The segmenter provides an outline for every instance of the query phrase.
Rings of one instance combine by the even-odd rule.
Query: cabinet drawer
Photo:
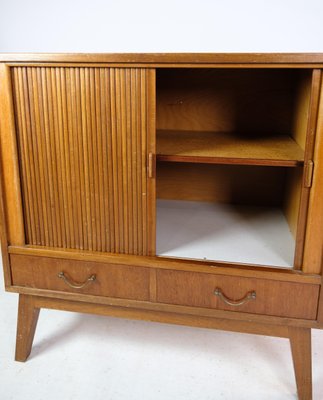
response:
[[[13,285],[35,288],[94,295],[139,300],[149,300],[149,269],[145,268],[83,261],[50,258],[37,256],[11,255],[10,258]]]
[[[307,319],[316,319],[316,315],[319,291],[319,285],[287,282],[262,279],[237,277],[190,272],[186,272],[167,270],[157,270],[157,301],[163,303],[200,307],[276,316]]]

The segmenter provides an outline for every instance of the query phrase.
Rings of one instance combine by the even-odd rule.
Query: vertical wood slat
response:
[[[60,98],[59,99],[60,93],[58,87],[56,71],[52,68],[50,77],[51,81],[52,92],[53,100],[53,115],[54,131],[58,133],[54,136],[55,143],[54,147],[56,151],[55,156],[57,161],[55,166],[62,165],[63,167],[62,154],[62,147],[60,142],[61,120],[61,110],[59,110]],[[66,248],[67,246],[66,233],[64,213],[64,207],[63,184],[63,168],[61,168],[56,170],[56,177],[57,179],[56,183],[58,186],[58,182],[62,182],[62,191],[57,191],[58,200],[59,204],[59,220],[61,235],[61,246]]]
[[[142,237],[143,232],[142,231],[142,194],[143,192],[141,175],[142,173],[142,155],[141,148],[142,144],[140,135],[136,135],[137,157],[137,164],[136,162],[137,169],[136,173],[137,179],[137,192],[136,190],[137,198],[137,211],[138,217],[137,221],[138,235],[138,254],[143,254]],[[141,93],[137,91],[136,94],[135,103],[137,107],[136,117],[137,127],[137,132],[141,132]],[[141,88],[141,76],[140,71],[136,70],[136,86]]]
[[[83,204],[83,222],[84,226],[87,231],[87,235],[84,239],[84,248],[93,250],[92,241],[92,219],[89,186],[89,172],[87,146],[87,114],[83,111],[86,110],[86,76],[84,68],[79,68],[79,85],[77,89],[81,94],[78,103],[79,112],[78,117],[78,122],[80,126],[80,130],[79,132],[80,138],[79,142],[80,150],[80,158],[82,165],[80,170],[81,178],[81,189]]]
[[[148,237],[147,244],[148,248],[147,251],[149,256],[156,256],[156,156],[156,114],[156,87],[155,83],[156,79],[156,72],[154,68],[147,71],[147,111],[146,115],[147,123],[147,153],[153,155],[153,176],[147,180],[147,229]]]
[[[122,138],[122,125],[121,102],[121,73],[120,69],[115,69],[115,89],[116,95],[115,97],[116,105],[115,109],[116,113],[116,166],[115,168],[117,172],[117,184],[119,220],[118,222],[119,226],[119,245],[120,247],[119,252],[122,253],[124,252],[124,221],[123,198],[123,174],[122,167],[123,169]]]
[[[101,249],[104,249],[106,245],[105,209],[104,194],[104,175],[103,170],[104,166],[102,139],[104,135],[105,130],[102,130],[102,123],[103,117],[101,111],[102,111],[101,90],[101,78],[100,69],[96,68],[95,71],[95,98],[96,116],[97,138],[97,149],[98,183],[98,193],[100,212],[100,227]]]
[[[56,141],[57,135],[49,135],[49,140],[48,140],[51,163],[50,167],[51,171],[51,176],[53,180],[53,198],[55,205],[53,212],[55,221],[55,226],[56,228],[54,233],[55,237],[55,246],[62,247],[62,243],[63,231],[61,225],[61,220],[60,216],[61,212],[61,203],[59,197],[59,191],[55,190],[55,187],[58,187],[58,174],[57,167],[56,146],[57,148]],[[54,123],[55,109],[55,103],[53,100],[53,86],[51,80],[51,74],[52,70],[46,68],[46,73],[44,77],[46,82],[47,98],[47,106],[49,129],[50,132],[56,131]]]
[[[132,154],[132,162],[131,166],[132,174],[131,176],[132,180],[132,194],[133,200],[132,204],[134,229],[133,234],[134,249],[133,250],[135,254],[139,254],[138,249],[138,229],[139,231],[138,222],[138,209],[137,188],[138,177],[137,172],[137,161],[138,157],[137,148],[137,140],[136,133],[137,129],[136,108],[136,100],[135,96],[136,90],[136,70],[132,69],[130,72],[131,76],[131,134],[132,142],[131,140]]]
[[[122,164],[122,189],[123,197],[122,201],[123,211],[123,222],[124,228],[123,232],[124,246],[124,252],[129,254],[129,243],[128,220],[128,205],[129,201],[128,196],[128,157],[129,155],[127,149],[127,124],[126,120],[127,115],[126,100],[126,69],[124,70],[120,70],[120,100],[121,122],[121,136],[122,158],[121,156]]]
[[[111,120],[110,118],[111,138],[111,162],[112,178],[113,186],[112,190],[113,196],[114,222],[115,253],[121,252],[120,246],[119,233],[119,228],[120,224],[119,219],[119,213],[120,211],[118,202],[119,190],[118,185],[117,158],[118,160],[117,149],[117,143],[116,132],[117,128],[116,119],[116,93],[115,84],[116,86],[115,77],[115,69],[110,69],[110,73],[109,80],[110,83],[109,88],[110,106]]]
[[[109,229],[109,241],[107,244],[107,248],[111,248],[111,252],[115,252],[115,229],[111,228],[114,226],[114,205],[112,196],[107,194],[113,193],[113,179],[112,156],[112,147],[111,140],[112,140],[111,135],[103,135],[105,156],[104,173],[106,178],[105,182],[107,182],[104,187],[105,187],[105,197],[107,205],[106,211],[107,221],[106,225],[106,229]],[[106,120],[105,130],[111,131],[111,101],[110,96],[106,96],[102,95],[103,102],[105,106],[105,108],[102,115],[104,115],[103,120]],[[103,83],[102,87],[106,88],[108,94],[110,90],[110,85],[109,81],[108,76],[109,71],[103,67],[102,71],[104,72],[103,76]]]
[[[99,194],[98,171],[98,155],[97,136],[96,115],[97,111],[95,105],[95,78],[94,71],[95,71],[92,67],[90,70],[90,92],[91,116],[91,128],[92,136],[91,134],[93,161],[93,173],[94,195],[94,202],[95,220],[94,224],[96,243],[96,250],[100,251],[101,247],[101,231],[99,226],[100,212]]]
[[[25,197],[29,198],[31,189],[30,170],[25,169],[25,165],[28,165],[28,150],[26,148],[20,151],[20,157],[23,157],[25,161],[21,169],[22,179],[22,184],[23,186],[22,191]],[[26,240],[27,244],[30,240],[34,241],[36,236],[35,233],[35,226],[31,222],[33,218],[34,213],[33,208],[33,202],[28,202],[28,207],[25,207],[25,224],[27,225],[26,234]],[[24,122],[24,119],[19,111],[17,112],[15,117],[17,122],[21,127]],[[19,86],[16,90],[17,94],[15,99],[16,103],[20,103],[21,94],[20,94]],[[16,83],[20,78],[19,70],[18,68],[14,70],[15,76]],[[2,141],[4,137],[2,133],[6,131],[4,129],[1,133]],[[17,165],[18,163],[18,157],[17,159]],[[16,145],[19,146],[19,143]],[[5,171],[5,169],[2,170]]]
[[[46,142],[45,147],[45,152],[46,156],[45,161],[45,166],[47,163],[47,177],[48,181],[53,183],[48,185],[49,191],[50,212],[52,223],[52,240],[50,240],[52,246],[59,247],[59,236],[58,215],[57,210],[58,206],[56,196],[57,191],[56,188],[56,182],[57,182],[55,170],[54,147],[52,143],[53,139],[53,134],[52,136],[53,128],[51,118],[54,110],[53,110],[50,98],[50,88],[51,88],[48,76],[49,69],[40,69],[41,77],[42,93],[44,120]],[[37,153],[37,147],[34,152]]]
[[[133,177],[132,172],[132,157],[133,159],[132,150],[132,142],[131,119],[131,78],[130,69],[127,69],[125,78],[126,82],[125,86],[126,116],[126,124],[125,131],[131,133],[126,135],[126,140],[127,162],[127,172],[126,170],[127,178],[127,189],[128,215],[129,221],[133,221],[133,209],[132,186],[132,181]],[[134,239],[133,230],[130,229],[128,233],[128,246],[129,244],[128,252],[132,254],[134,250]]]
[[[70,176],[70,191],[71,207],[73,218],[73,230],[74,246],[78,249],[82,247],[81,241],[82,243],[81,231],[79,223],[80,211],[79,191],[78,178],[79,168],[77,164],[77,157],[76,155],[77,151],[75,142],[77,133],[75,131],[75,124],[73,123],[75,112],[74,104],[72,104],[73,90],[71,73],[72,73],[70,68],[65,68],[66,94],[67,120],[68,132],[63,132],[68,138],[67,142],[70,149],[69,156],[70,164],[69,168]],[[64,150],[66,151],[66,147]]]
[[[38,149],[42,148],[38,139],[38,135],[33,135],[33,123],[34,119],[31,116],[33,112],[32,101],[28,96],[28,87],[32,86],[28,78],[28,72],[26,67],[21,67],[21,77],[20,75],[22,89],[21,93],[24,110],[22,114],[24,117],[26,129],[25,135],[23,135],[24,145],[22,143],[21,147],[25,145],[28,149],[27,154],[30,164],[25,167],[31,171],[31,182],[30,193],[35,202],[33,209],[35,218],[37,222],[35,225],[35,232],[36,236],[35,243],[40,244],[42,243],[44,227],[43,223],[44,219],[42,213],[43,212],[42,207],[43,203],[48,204],[47,198],[42,198],[42,193],[38,190],[36,188],[41,180],[41,176],[43,172],[48,173],[46,158],[46,152],[48,147],[47,142],[47,135],[45,132],[46,139],[44,148],[41,152],[43,159],[43,164],[39,159]],[[39,107],[43,109],[43,96],[39,92]],[[53,218],[50,214],[48,226],[51,230],[53,226]],[[41,131],[46,129],[46,121],[42,120]],[[41,90],[42,92],[42,77],[39,77]],[[45,111],[40,114],[45,117]],[[42,72],[38,69],[39,74]],[[46,194],[50,197],[49,193]],[[50,238],[53,235],[49,235]]]
[[[64,215],[66,239],[66,245],[68,249],[74,247],[74,236],[71,227],[73,222],[71,206],[70,193],[69,154],[65,151],[67,140],[65,132],[67,131],[66,104],[66,92],[64,70],[63,68],[57,68],[56,71],[58,98],[58,116],[61,123],[58,135],[59,139],[60,152],[62,156],[61,161],[60,168],[62,172],[61,190],[62,190],[64,205]]]
[[[26,106],[25,91],[26,87],[24,84],[24,75],[25,68],[18,68],[17,86],[18,90],[18,96],[17,103],[21,108],[21,112],[18,113],[20,118],[17,121],[21,121],[23,132],[21,137],[22,141],[18,141],[18,146],[22,153],[24,153],[26,165],[25,169],[27,177],[27,182],[25,186],[26,188],[28,185],[28,194],[23,192],[24,200],[29,200],[30,208],[30,221],[32,229],[28,236],[32,237],[33,242],[39,245],[40,241],[39,233],[40,229],[39,217],[37,210],[37,203],[40,204],[39,197],[34,189],[34,182],[36,181],[34,164],[33,149],[34,137],[29,142],[26,138],[26,136],[30,136],[30,128],[28,122],[29,114],[25,108]]]
[[[17,136],[27,238],[27,244],[141,255],[155,254],[154,235],[154,179],[148,180],[147,165],[148,152],[155,152],[154,120],[154,106],[149,103],[154,93],[155,78],[154,70],[139,68],[78,67],[20,67],[12,67],[13,87],[17,125]]]
[[[80,135],[78,123],[79,119],[77,102],[78,103],[77,97],[76,69],[67,67],[66,72],[69,79],[69,90],[70,100],[68,103],[70,110],[69,114],[71,115],[70,121],[71,131],[71,145],[73,149],[71,161],[72,160],[73,164],[71,167],[73,179],[72,181],[74,186],[73,193],[73,200],[75,203],[75,221],[74,219],[75,235],[77,242],[76,247],[80,249],[84,249],[84,241],[83,228],[82,203],[82,198],[81,169],[79,149],[79,140]]]

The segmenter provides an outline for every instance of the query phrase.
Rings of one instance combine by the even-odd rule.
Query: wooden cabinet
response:
[[[310,329],[322,327],[323,314],[321,290],[323,219],[322,195],[323,179],[323,113],[322,80],[323,54],[259,54],[253,55],[203,54],[168,54],[28,55],[0,55],[1,203],[1,242],[6,289],[20,295],[16,359],[24,362],[29,354],[40,308],[53,308],[285,337],[290,338],[300,400],[311,398]]]

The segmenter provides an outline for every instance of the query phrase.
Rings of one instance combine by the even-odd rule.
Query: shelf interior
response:
[[[267,165],[290,166],[297,166],[302,165],[304,158],[304,152],[298,144],[289,136],[280,134],[272,135],[267,134],[263,135],[245,135],[229,132],[206,132],[184,131],[159,130],[157,133],[157,160],[166,161],[213,163],[226,163],[250,165]]]
[[[304,161],[307,138],[312,79],[311,70],[257,68],[253,69],[211,68],[200,69],[188,68],[169,69],[161,68],[156,71],[156,88],[157,170],[156,181],[158,205],[157,212],[157,255],[220,261],[292,268],[301,262],[299,234],[303,229],[299,222]]]
[[[228,204],[167,200],[157,200],[157,255],[162,256],[241,263],[276,266],[286,268],[292,268],[295,246],[295,241],[281,208],[275,207],[240,206]]]
[[[304,159],[312,77],[310,70],[264,69],[218,69],[214,68],[198,69],[166,69],[158,70],[156,76],[156,118],[157,140],[157,160],[179,162],[276,166],[290,167],[303,165]]]

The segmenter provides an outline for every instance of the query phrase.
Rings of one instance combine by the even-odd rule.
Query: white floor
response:
[[[296,391],[288,340],[282,339],[161,324],[46,310],[41,311],[31,356],[26,363],[14,362],[15,331],[16,327],[17,295],[4,292],[0,289],[0,314],[1,318],[0,333],[0,400],[174,400],[296,400]],[[314,400],[321,400],[323,396],[323,332],[313,330],[313,364]]]
[[[157,255],[188,258],[237,262],[256,264],[264,264],[274,266],[289,267],[293,265],[295,242],[282,211],[278,208],[238,206],[223,204],[216,204],[201,202],[162,200],[157,200]]]

